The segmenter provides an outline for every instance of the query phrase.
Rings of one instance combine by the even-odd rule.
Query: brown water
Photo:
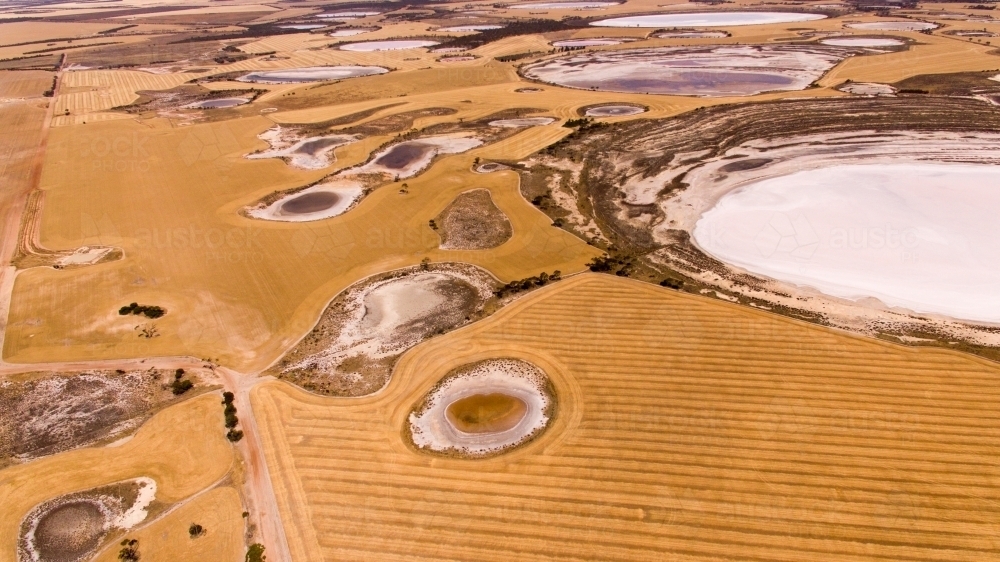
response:
[[[515,397],[500,393],[476,394],[458,400],[450,404],[445,411],[449,422],[457,429],[465,433],[496,433],[512,429],[523,419],[527,412],[527,406],[525,402]]]
[[[301,154],[306,154],[314,156],[325,148],[336,145],[343,144],[344,140],[340,137],[334,137],[332,138],[321,138],[306,142],[299,146],[294,152]]]
[[[402,169],[419,160],[429,152],[432,148],[431,146],[417,142],[405,142],[397,145],[389,150],[387,153],[376,159],[374,163],[389,169],[398,170]]]
[[[104,535],[104,515],[95,504],[85,501],[76,501],[59,506],[42,516],[35,531],[35,547],[43,562],[73,562],[96,547]]]
[[[291,214],[304,214],[322,211],[330,208],[337,204],[341,198],[338,194],[326,191],[318,191],[304,194],[300,196],[290,199],[281,205],[280,209],[282,213]]]

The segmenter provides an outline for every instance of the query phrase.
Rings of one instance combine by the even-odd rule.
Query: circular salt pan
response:
[[[183,106],[183,108],[196,109],[210,109],[229,108],[249,103],[249,100],[241,98],[223,98],[219,99],[204,100],[192,103]]]
[[[628,105],[610,105],[591,108],[585,112],[585,116],[592,117],[613,117],[634,115],[643,113],[648,110],[642,107]]]
[[[343,79],[388,73],[387,69],[376,66],[322,66],[318,67],[307,67],[268,71],[253,72],[236,79],[237,81],[247,82],[281,84],[286,83],[302,83]]]
[[[507,8],[520,9],[588,9],[614,6],[621,3],[615,2],[593,1],[594,2],[536,2],[517,4],[509,6]]]
[[[493,359],[474,364],[445,379],[427,398],[423,409],[410,414],[409,421],[413,443],[419,448],[440,452],[452,452],[472,456],[482,456],[498,453],[522,443],[544,429],[550,420],[549,415],[552,400],[547,390],[548,382],[543,372],[530,363],[513,359]]]
[[[592,26],[613,27],[631,27],[644,28],[677,27],[734,26],[785,23],[819,20],[827,17],[821,14],[786,12],[706,12],[704,13],[689,13],[663,14],[614,18],[590,22]]]
[[[847,47],[887,47],[904,45],[904,42],[896,39],[888,38],[881,38],[865,37],[857,38],[843,37],[839,38],[824,39],[819,42],[824,45]]]
[[[439,44],[438,42],[426,40],[391,40],[387,41],[373,41],[361,43],[351,43],[342,45],[338,48],[342,50],[356,52],[369,52],[399,50],[428,47]]]
[[[283,197],[262,208],[250,209],[246,211],[249,216],[260,219],[287,222],[306,222],[330,218],[345,213],[363,194],[363,187],[357,182],[346,180],[336,180],[324,184],[320,184]]]
[[[436,31],[449,32],[475,32],[499,29],[505,27],[501,25],[493,25],[485,24],[483,25],[473,25],[457,26],[440,28]]]
[[[871,22],[847,24],[847,27],[864,30],[879,31],[918,31],[934,29],[939,26],[933,23],[917,21],[882,21],[880,22]]]
[[[278,27],[284,29],[307,30],[319,29],[327,26],[323,24],[294,24],[292,25],[283,25]]]
[[[852,300],[873,297],[890,306],[903,307],[920,313],[934,313],[972,321],[1000,322],[1000,268],[1000,225],[994,216],[1000,205],[1000,166],[968,164],[891,162],[879,164],[829,166],[759,181],[727,195],[700,218],[692,234],[698,245],[714,257],[756,273],[794,284],[812,287],[827,294]]]
[[[577,47],[600,46],[607,46],[621,44],[622,40],[614,39],[596,38],[594,39],[578,39],[558,41],[551,43],[555,47]]]
[[[514,128],[527,127],[545,125],[549,124],[555,121],[555,118],[545,117],[533,117],[529,118],[507,119],[491,121],[488,124],[493,127]]]

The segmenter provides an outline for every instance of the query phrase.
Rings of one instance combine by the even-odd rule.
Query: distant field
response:
[[[997,386],[1000,366],[956,353],[910,349],[845,335],[745,308],[607,276],[588,274],[542,290],[481,323],[420,345],[401,360],[388,387],[378,396],[350,401],[315,397],[281,383],[267,383],[254,392],[254,407],[264,431],[268,460],[295,560],[436,560],[448,557],[491,561],[543,557],[554,560],[1000,560],[994,529],[1000,520],[992,436],[1000,432]],[[521,450],[487,461],[448,460],[415,452],[403,442],[401,430],[410,409],[440,377],[458,365],[491,357],[515,357],[536,363],[554,380],[558,416],[542,437]]]

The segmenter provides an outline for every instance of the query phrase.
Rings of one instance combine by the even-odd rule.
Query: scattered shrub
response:
[[[140,554],[138,548],[138,539],[123,539],[120,544],[122,547],[118,555],[118,559],[123,562],[138,562],[140,559]]]
[[[119,314],[123,316],[131,314],[134,315],[143,315],[151,319],[162,317],[167,312],[162,307],[150,305],[140,305],[135,302],[133,302],[128,305],[122,306],[119,310]]]
[[[245,559],[245,562],[265,562],[266,558],[264,551],[265,549],[263,545],[259,543],[255,543],[249,546]]]
[[[192,539],[197,538],[205,534],[205,528],[201,525],[196,523],[192,523],[189,528],[189,534]]]

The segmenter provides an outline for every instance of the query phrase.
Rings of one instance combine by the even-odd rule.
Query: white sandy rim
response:
[[[856,82],[854,83],[846,84],[839,89],[846,92],[858,95],[881,96],[891,96],[895,94],[897,90],[893,87],[887,84],[871,83],[862,83]]]
[[[116,527],[127,530],[142,522],[148,515],[147,508],[155,498],[157,487],[155,480],[147,477],[141,477],[134,480],[139,486],[138,496],[135,502],[129,509],[110,523]]]
[[[333,155],[336,148],[355,142],[359,138],[355,135],[330,135],[309,137],[300,139],[292,132],[277,125],[257,136],[269,143],[271,149],[256,153],[248,154],[245,158],[252,159],[283,158],[292,166],[303,169],[322,169],[336,161]],[[318,150],[316,154],[295,153],[305,144],[325,139],[333,139],[339,142]]]
[[[265,207],[246,210],[249,216],[260,219],[285,222],[307,222],[326,219],[340,215],[347,211],[364,193],[361,183],[347,179],[335,178],[327,182],[319,184],[283,197]],[[336,204],[327,209],[311,213],[289,214],[283,213],[281,209],[282,205],[289,200],[314,192],[327,192],[334,193],[342,198]]]
[[[485,361],[467,372],[451,378],[433,392],[425,409],[418,413],[411,413],[409,420],[414,445],[436,451],[456,450],[460,452],[477,455],[500,451],[522,442],[547,425],[549,418],[544,414],[550,402],[544,392],[545,376],[537,368],[523,361],[504,359]],[[527,411],[518,424],[509,430],[493,433],[472,434],[463,432],[454,427],[446,415],[447,408],[454,402],[473,395],[501,393],[520,399],[527,405]]]
[[[106,247],[92,247],[84,246],[77,249],[71,254],[61,257],[56,260],[56,264],[60,266],[77,265],[87,265],[95,263],[107,255],[114,248]]]
[[[876,38],[864,37],[860,38],[846,37],[839,37],[837,38],[824,39],[819,42],[824,45],[848,47],[876,47],[899,46],[904,44],[904,42],[896,39],[888,38]]]
[[[994,216],[1000,205],[1000,166],[949,163],[901,162],[833,166],[767,179],[728,194],[700,218],[692,233],[697,245],[715,257],[755,273],[798,285],[813,287],[826,294],[852,300],[874,297],[890,306],[973,321],[1000,322],[1000,240],[1000,225]]]

